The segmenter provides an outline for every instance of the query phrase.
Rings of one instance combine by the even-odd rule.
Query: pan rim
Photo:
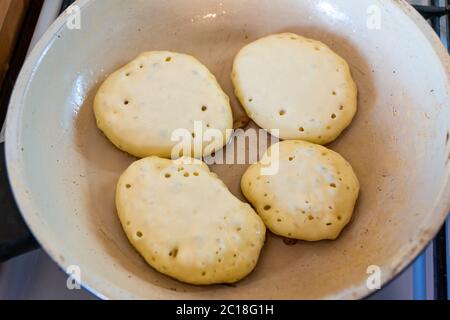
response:
[[[69,265],[71,252],[59,252],[57,239],[53,239],[52,233],[46,232],[46,225],[39,218],[32,199],[24,192],[27,190],[26,177],[23,170],[24,162],[19,143],[20,139],[24,101],[36,68],[51,46],[59,31],[64,28],[68,14],[64,11],[49,28],[35,46],[26,60],[18,77],[9,104],[6,123],[5,142],[5,151],[7,171],[11,187],[20,212],[26,223],[42,247],[64,272]],[[405,245],[405,254],[396,260],[391,259],[383,269],[387,276],[383,277],[382,284],[383,286],[400,274],[424,249],[435,236],[443,224],[450,210],[450,171],[448,166],[446,177],[433,209],[436,214],[435,223],[429,225],[427,229],[422,231],[422,236],[414,241]],[[447,94],[450,94],[450,59],[446,50],[432,28],[427,23],[413,8],[406,0],[389,0],[391,4],[401,10],[405,16],[413,22],[415,26],[424,36],[439,60],[447,76]],[[104,299],[125,299],[136,298],[133,293],[116,286],[113,282],[107,281],[99,274],[87,267],[83,267],[83,287],[98,297]],[[324,299],[356,299],[363,298],[373,293],[364,282],[324,297]],[[82,10],[86,9],[97,0],[78,0],[74,3]],[[181,293],[171,292],[172,296],[186,299]],[[58,258],[64,256],[64,261]],[[158,300],[157,293],[154,298]]]

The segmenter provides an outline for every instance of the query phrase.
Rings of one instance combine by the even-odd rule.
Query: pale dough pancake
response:
[[[178,160],[174,161],[153,156],[136,161],[120,177],[116,192],[116,205],[121,223],[130,242],[151,266],[162,273],[187,283],[202,285],[220,283],[233,283],[248,275],[255,267],[265,239],[265,225],[249,204],[242,202],[230,193],[226,186],[208,169],[207,165],[199,160],[189,163],[183,163]],[[180,158],[185,161],[193,159]]]
[[[357,106],[357,88],[353,80],[347,62],[321,42],[305,38],[292,33],[284,33],[267,36],[251,43],[240,50],[234,61],[232,76],[236,94],[247,113],[259,126],[267,130],[278,129],[279,133],[271,132],[276,136],[282,139],[300,139],[320,144],[326,144],[336,139],[340,134],[351,122],[356,112]]]
[[[245,196],[254,207],[263,220],[266,226],[275,234],[290,238],[311,241],[316,241],[326,239],[336,239],[342,230],[350,221],[359,192],[359,182],[350,164],[339,154],[322,146],[302,141],[287,140],[273,145],[268,149],[261,161],[266,164],[279,158],[279,171],[273,175],[262,175],[262,163],[253,164],[244,174],[241,181],[241,188]]]
[[[144,52],[134,60],[110,75],[100,87],[94,101],[94,110],[98,126],[115,146],[137,157],[143,157],[155,155],[167,158],[171,157],[172,149],[180,140],[172,141],[172,134],[178,129],[186,129],[181,133],[190,144],[192,148],[186,148],[188,154],[176,151],[176,158],[182,155],[200,157],[205,150],[204,155],[208,155],[224,146],[231,135],[225,130],[233,127],[233,119],[228,97],[222,90],[215,77],[210,73],[206,67],[193,57],[188,55],[165,51]],[[220,131],[221,135],[220,139],[205,140],[205,130],[216,129]],[[196,149],[192,147],[198,145]]]

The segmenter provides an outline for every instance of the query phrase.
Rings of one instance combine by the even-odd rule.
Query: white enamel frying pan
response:
[[[69,29],[66,23],[67,13],[58,18],[39,42],[24,65],[13,94],[7,119],[6,154],[9,177],[17,203],[26,222],[41,245],[60,266],[78,265],[81,269],[83,285],[102,298],[191,299],[292,298],[361,298],[373,292],[366,287],[367,269],[371,264],[379,266],[384,284],[404,269],[434,236],[444,221],[450,206],[450,148],[449,57],[432,30],[413,8],[402,0],[252,0],[192,1],[120,0],[81,0],[76,3],[81,8],[81,29]],[[352,164],[361,182],[361,193],[353,219],[338,240],[314,243],[300,242],[289,247],[278,237],[269,234],[258,265],[251,275],[233,287],[220,285],[201,287],[183,284],[158,273],[148,266],[127,241],[115,212],[113,197],[117,177],[134,159],[113,147],[95,126],[92,108],[92,98],[104,77],[142,51],[164,49],[192,54],[209,67],[231,98],[235,119],[240,120],[244,114],[234,96],[229,75],[233,57],[243,45],[262,36],[282,31],[290,31],[323,41],[348,61],[359,89],[359,111],[350,128],[330,147],[339,152]],[[238,185],[245,166],[212,166],[234,194],[242,198]]]

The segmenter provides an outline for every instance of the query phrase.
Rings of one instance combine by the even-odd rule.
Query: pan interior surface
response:
[[[401,271],[431,239],[445,218],[449,203],[450,114],[448,76],[448,57],[424,21],[403,1],[350,1],[346,0],[322,1],[293,0],[161,1],[84,0],[76,3],[81,7],[80,29],[70,29],[66,23],[71,17],[66,14],[58,19],[31,54],[17,83],[8,115],[7,140],[7,161],[12,185],[23,215],[37,238],[52,257],[64,268],[70,265],[80,265],[82,282],[99,296],[107,298],[179,299],[270,299],[359,298],[373,292],[366,287],[368,266],[379,265],[383,284]],[[289,246],[280,238],[269,234],[258,265],[251,275],[234,286],[221,285],[200,287],[183,284],[160,274],[148,266],[128,242],[119,222],[114,205],[114,192],[118,177],[134,158],[116,149],[96,127],[92,108],[93,98],[99,85],[109,73],[136,57],[141,51],[164,50],[182,52],[195,56],[211,70],[231,100],[235,121],[245,114],[234,96],[230,76],[233,58],[242,46],[265,35],[287,31],[321,40],[348,61],[359,91],[358,112],[352,124],[330,148],[342,154],[352,165],[361,183],[361,192],[353,219],[336,241],[302,242]],[[246,165],[217,165],[212,167],[235,195],[243,199],[238,183]]]

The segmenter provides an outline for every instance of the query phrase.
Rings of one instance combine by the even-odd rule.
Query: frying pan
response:
[[[413,8],[402,0],[277,0],[168,1],[138,0],[81,0],[76,2],[81,11],[81,29],[70,29],[66,23],[71,17],[67,12],[57,19],[33,50],[20,73],[10,104],[7,120],[5,152],[9,177],[15,198],[25,221],[42,247],[64,269],[72,265],[80,266],[82,284],[101,298],[174,299],[254,299],[361,298],[373,292],[367,284],[369,266],[379,266],[383,285],[403,270],[437,233],[450,208],[450,150],[449,57],[432,30]],[[111,72],[144,51],[165,49],[192,54],[210,68],[230,97],[235,120],[245,119],[242,109],[234,97],[229,75],[233,57],[243,45],[264,35],[285,31],[293,32],[323,41],[348,61],[359,90],[359,110],[352,124],[330,148],[339,152],[353,165],[361,184],[361,192],[353,219],[336,241],[302,242],[289,246],[280,238],[269,234],[258,265],[252,274],[232,287],[221,285],[199,287],[183,284],[160,274],[148,266],[128,242],[120,226],[114,207],[114,190],[119,174],[135,159],[113,147],[96,127],[92,110],[93,97],[101,81]],[[218,174],[234,194],[242,199],[238,182],[246,165],[214,165],[210,168]]]

